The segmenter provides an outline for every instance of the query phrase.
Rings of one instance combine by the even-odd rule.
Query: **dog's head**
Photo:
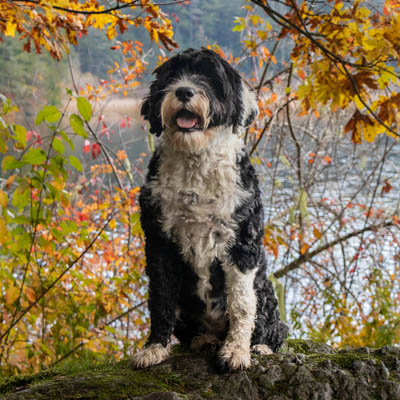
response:
[[[205,49],[198,50],[188,49],[165,62],[154,71],[156,78],[150,86],[150,93],[143,103],[141,112],[145,119],[150,122],[150,132],[159,136],[163,131],[167,135],[174,138],[175,142],[189,143],[194,142],[198,144],[214,133],[218,127],[232,127],[232,132],[236,133],[241,127],[245,127],[251,124],[257,115],[257,104],[254,95],[240,76],[227,62],[213,51]]]

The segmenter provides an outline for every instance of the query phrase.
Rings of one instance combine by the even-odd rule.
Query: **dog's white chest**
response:
[[[224,258],[227,248],[234,238],[236,226],[236,221],[232,218],[236,208],[247,197],[240,185],[239,171],[237,165],[237,155],[241,150],[241,141],[231,133],[228,143],[217,142],[207,151],[197,155],[177,153],[163,149],[157,183],[153,183],[152,192],[160,201],[162,214],[160,218],[163,231],[171,236],[173,240],[177,243],[186,262],[190,263],[199,278],[198,295],[207,302],[207,294],[211,291],[210,274],[210,266],[215,258]]]

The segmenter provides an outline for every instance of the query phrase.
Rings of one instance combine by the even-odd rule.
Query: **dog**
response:
[[[244,148],[242,135],[258,114],[255,95],[234,68],[214,51],[203,48],[199,50],[189,49],[172,57],[153,72],[156,76],[142,105],[141,112],[144,118],[150,122],[150,132],[161,137],[150,161],[146,181],[140,191],[141,223],[145,236],[146,272],[149,278],[149,306],[151,321],[151,332],[145,347],[133,356],[133,365],[138,369],[160,363],[168,358],[172,333],[182,343],[197,351],[207,345],[217,350],[218,367],[231,370],[246,369],[251,365],[251,350],[263,354],[271,354],[279,349],[288,335],[288,327],[280,319],[277,302],[271,282],[267,279],[265,253],[263,247],[263,209],[257,177]]]

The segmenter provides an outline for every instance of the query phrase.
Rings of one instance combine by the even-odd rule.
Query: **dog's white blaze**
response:
[[[230,326],[228,334],[224,345],[220,351],[221,358],[227,361],[231,368],[235,369],[240,368],[247,368],[250,364],[250,349],[251,337],[255,326],[256,308],[257,307],[256,296],[254,289],[254,282],[256,270],[251,270],[246,273],[242,273],[238,268],[230,264],[225,264],[223,267],[226,279],[227,303],[227,312],[229,316]]]
[[[236,224],[232,218],[234,211],[248,195],[240,186],[240,180],[236,157],[242,153],[242,140],[236,135],[232,134],[232,127],[215,128],[209,134],[211,138],[209,145],[200,152],[196,153],[180,151],[172,147],[167,134],[160,144],[160,167],[157,179],[150,183],[153,196],[160,199],[162,215],[161,222],[163,231],[177,242],[184,258],[193,268],[199,279],[197,290],[198,296],[205,302],[208,317],[216,319],[221,316],[218,310],[213,310],[210,294],[212,288],[210,281],[210,265],[215,258],[226,259],[226,251],[234,239]]]
[[[163,127],[165,132],[174,146],[175,149],[179,149],[184,151],[191,150],[199,150],[203,142],[209,138],[204,130],[209,124],[210,120],[209,116],[210,112],[210,106],[209,101],[203,89],[197,85],[187,76],[183,76],[182,78],[174,82],[167,87],[165,96],[162,103],[160,112]],[[180,132],[176,125],[176,113],[184,107],[187,110],[192,112],[202,118],[202,130],[191,132],[190,135]],[[184,104],[176,97],[175,92],[180,87],[188,87],[194,89],[194,94],[189,101]]]

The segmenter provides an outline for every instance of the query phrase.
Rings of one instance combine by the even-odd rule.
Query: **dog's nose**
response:
[[[182,102],[184,103],[189,101],[194,95],[195,93],[194,89],[193,89],[189,87],[180,87],[176,90],[175,94],[178,99]]]

